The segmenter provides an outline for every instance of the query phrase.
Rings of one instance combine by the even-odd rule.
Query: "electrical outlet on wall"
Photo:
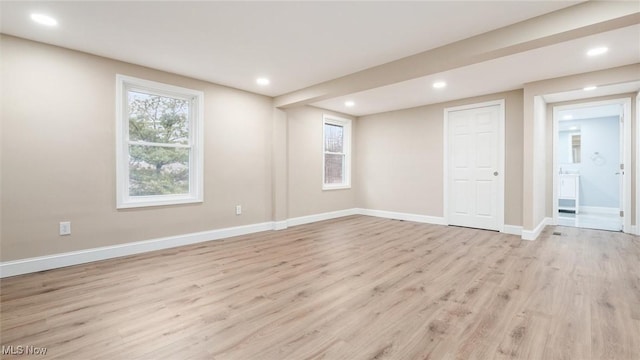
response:
[[[242,213],[242,206],[240,205],[236,205],[236,215],[241,215]]]
[[[71,223],[70,221],[66,221],[64,222],[60,222],[59,225],[59,235],[63,236],[72,234],[71,233]]]

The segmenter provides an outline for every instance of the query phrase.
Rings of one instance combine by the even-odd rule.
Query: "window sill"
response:
[[[347,185],[323,185],[322,191],[329,190],[342,190],[351,189],[351,185],[349,184]]]
[[[160,206],[167,206],[198,203],[203,203],[203,199],[187,198],[172,198],[170,199],[159,199],[137,200],[131,200],[126,202],[118,203],[116,209],[125,209],[140,208]]]

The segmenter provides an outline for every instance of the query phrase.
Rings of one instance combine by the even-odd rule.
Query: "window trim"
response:
[[[322,131],[322,190],[330,190],[351,189],[351,153],[352,131],[352,120],[331,115],[323,114]],[[327,152],[325,147],[326,143],[325,138],[325,124],[340,126],[342,126],[344,131],[343,146],[343,152],[345,157],[345,161],[343,179],[343,183],[339,184],[325,184],[325,165]]]
[[[124,75],[116,74],[116,208],[119,209],[197,203],[203,202],[203,133],[204,111],[204,93],[200,91],[157,82]],[[138,90],[150,94],[184,99],[190,101],[189,122],[189,146],[190,150],[189,163],[189,194],[175,195],[129,196],[129,131],[128,94],[130,90]]]

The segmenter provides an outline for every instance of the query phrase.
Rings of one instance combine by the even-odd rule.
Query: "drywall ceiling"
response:
[[[640,62],[640,24],[577,39],[459,68],[448,71],[377,88],[313,103],[314,106],[359,116],[476,96],[521,88],[526,83],[546,79],[632,64]],[[609,48],[608,53],[595,57],[589,57],[585,55],[589,49],[603,45]],[[437,81],[446,81],[446,88],[434,89],[431,85]],[[356,104],[352,107],[345,107],[345,101],[352,101]],[[550,98],[555,101],[564,101],[561,96]],[[602,90],[587,95],[594,96],[602,94]],[[583,84],[585,86],[603,84]]]
[[[604,96],[619,94],[636,93],[640,90],[640,81],[633,81],[617,84],[612,84],[598,87],[597,89],[589,91],[584,91],[583,89],[579,89],[563,92],[543,95],[544,99],[548,104],[567,101]]]
[[[561,130],[566,129],[567,131],[570,127],[575,125],[573,121],[584,119],[612,117],[616,117],[621,115],[622,109],[619,104],[608,104],[610,105],[605,105],[585,107],[577,107],[558,111],[558,117],[560,121],[565,127],[561,128]]]
[[[196,78],[270,96],[278,96],[426,51],[579,3],[562,1],[500,2],[475,1],[465,2],[149,2],[5,2],[0,2],[0,32],[7,34],[82,51]],[[512,54],[430,75],[312,103],[312,105],[358,116],[418,106],[520,88],[528,82],[636,63],[640,62],[640,25],[634,25]],[[608,84],[587,95],[579,89],[561,94],[546,95],[545,100],[552,102],[638,90],[629,84]],[[58,19],[58,26],[47,28],[34,23],[28,17],[33,13],[46,13]],[[586,50],[596,46],[609,46],[608,54],[592,58],[585,56]],[[272,83],[264,88],[255,84],[256,77],[269,77]],[[431,84],[436,81],[447,81],[447,88],[434,89]],[[346,100],[356,102],[354,107],[345,107]]]
[[[540,1],[488,2],[482,1],[374,2],[136,2],[103,1],[99,2],[52,2],[2,1],[0,5],[0,32],[7,34],[73,49],[205,80],[270,96],[280,95],[499,28],[576,4],[581,1]],[[58,25],[50,29],[34,23],[29,19],[31,13],[44,13],[57,18]],[[270,77],[271,85],[261,88],[254,81],[259,76]]]

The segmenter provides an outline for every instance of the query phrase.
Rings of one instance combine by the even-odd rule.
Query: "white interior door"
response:
[[[499,180],[501,176],[499,162],[500,145],[499,141],[500,105],[487,106],[448,112],[448,157],[447,161],[448,167],[447,187],[448,191],[448,221],[450,225],[454,225],[495,230],[500,230],[501,221],[498,217]]]
[[[623,163],[625,158],[625,148],[624,143],[625,139],[624,116],[625,107],[621,105],[621,114],[619,120],[619,158],[621,163]],[[618,175],[618,182],[619,204],[619,214],[622,215],[625,209],[624,186],[624,171],[629,171],[620,168],[620,165],[618,165],[618,170],[615,175]],[[619,231],[624,231],[624,220],[625,219],[621,219]],[[630,214],[625,215],[630,217]],[[620,216],[622,218],[625,216]]]

